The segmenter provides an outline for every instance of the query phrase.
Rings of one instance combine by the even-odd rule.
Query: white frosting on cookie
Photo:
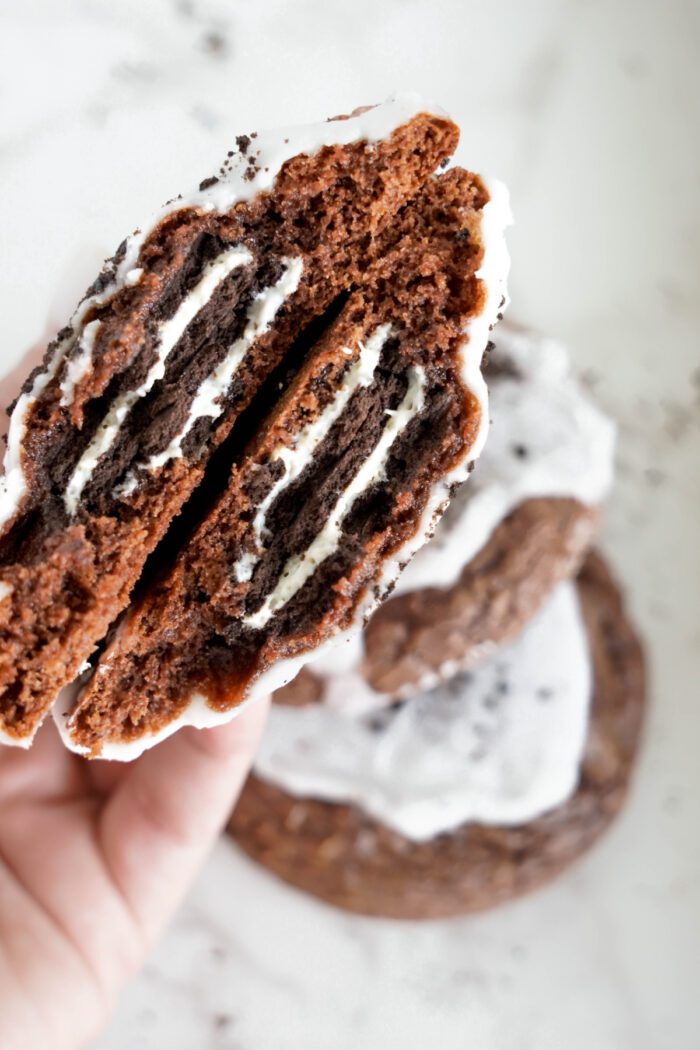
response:
[[[77,352],[66,361],[63,378],[60,383],[61,395],[61,405],[65,407],[70,406],[73,400],[75,388],[91,370],[93,366],[93,351],[95,340],[101,326],[101,321],[95,320],[85,325],[79,340]]]
[[[571,497],[590,507],[602,503],[611,488],[614,468],[615,424],[597,408],[586,394],[572,370],[565,346],[554,340],[513,329],[504,324],[495,333],[494,363],[513,366],[518,376],[496,376],[490,386],[490,413],[492,422],[489,441],[468,485],[456,496],[437,529],[433,540],[416,556],[399,579],[395,593],[404,593],[432,586],[449,587],[456,582],[463,567],[481,550],[498,524],[522,502],[532,497]]]
[[[425,841],[470,821],[493,825],[517,825],[531,820],[566,801],[577,784],[592,691],[591,662],[574,584],[562,584],[516,642],[500,650],[488,663],[396,708],[390,708],[357,717],[321,702],[298,708],[275,704],[255,765],[256,773],[292,795],[355,804],[372,817],[414,841]]]

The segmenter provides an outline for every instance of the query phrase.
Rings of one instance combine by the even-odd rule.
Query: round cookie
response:
[[[250,778],[228,828],[245,852],[291,884],[338,906],[365,914],[408,919],[435,918],[485,909],[534,889],[553,878],[589,848],[611,822],[623,804],[640,737],[645,691],[644,659],[639,640],[624,611],[621,595],[602,559],[592,554],[586,561],[576,583],[592,658],[594,683],[590,721],[578,786],[569,799],[544,815],[519,826],[487,826],[468,822],[454,831],[423,842],[411,840],[348,805],[296,798],[255,776]]]

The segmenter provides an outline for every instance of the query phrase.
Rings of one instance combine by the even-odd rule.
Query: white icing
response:
[[[342,523],[358,497],[385,476],[385,469],[393,443],[408,424],[423,408],[425,378],[423,369],[417,365],[409,370],[408,389],[397,409],[386,412],[389,418],[376,445],[346,489],[341,493],[326,522],[305,552],[289,558],[274,589],[267,597],[259,610],[243,619],[245,625],[260,629],[295,595],[313,574],[318,566],[336,550],[342,535]]]
[[[256,194],[270,190],[280,170],[289,159],[300,154],[313,155],[325,146],[346,145],[362,141],[373,143],[385,139],[395,130],[421,113],[446,117],[445,111],[414,93],[405,93],[394,96],[383,103],[343,120],[332,120],[291,128],[259,131],[251,140],[245,155],[238,151],[225,165],[225,170],[216,183],[167,205],[168,211],[191,206],[210,211],[227,212],[235,203],[252,199]]]
[[[341,416],[352,396],[358,388],[371,385],[380,357],[381,351],[391,331],[389,323],[378,327],[361,347],[356,361],[343,377],[343,383],[332,402],[311,422],[296,435],[293,446],[279,445],[270,456],[270,462],[282,461],[285,469],[283,474],[274,484],[267,495],[261,502],[252,521],[252,532],[256,547],[260,548],[267,533],[266,524],[267,513],[282,491],[301,475],[313,455],[325,439],[334,424]],[[248,551],[234,564],[232,572],[238,581],[249,580],[259,556]],[[346,347],[343,352],[351,355],[353,351]]]
[[[203,381],[195,394],[187,421],[181,430],[163,451],[152,456],[144,466],[151,471],[161,468],[171,459],[182,457],[182,444],[198,419],[205,417],[217,419],[224,410],[222,398],[227,392],[238,369],[252,345],[269,329],[277,313],[288,297],[296,291],[303,271],[303,261],[299,258],[286,258],[281,260],[285,268],[278,282],[258,293],[248,307],[246,324],[243,334],[230,346],[225,357]]]
[[[135,267],[127,273],[124,280],[124,284],[128,287],[132,287],[139,283],[142,277],[144,272],[143,268]]]
[[[164,377],[167,358],[197,314],[209,301],[219,285],[236,268],[246,265],[253,260],[247,248],[235,247],[224,252],[205,266],[197,284],[179,305],[173,316],[159,325],[156,346],[156,359],[142,383],[136,388],[125,392],[115,399],[76,466],[67,486],[64,499],[67,512],[71,515],[75,513],[83,490],[101,457],[110,449],[124,421],[136,403],[148,394],[156,382]]]
[[[62,394],[61,405],[66,408],[72,403],[76,386],[92,369],[93,362],[92,357],[95,339],[102,323],[98,320],[94,320],[86,325],[81,334],[78,344],[78,352],[67,360],[63,377],[60,383],[60,389]]]
[[[323,703],[299,707],[275,705],[255,765],[256,773],[293,795],[356,804],[373,817],[411,839],[423,842],[472,820],[491,825],[519,825],[561,804],[576,787],[585,738],[592,685],[588,646],[574,585],[560,586],[520,638],[479,669],[405,703],[400,710],[388,709],[360,718]]]
[[[0,581],[0,601],[4,600],[11,596],[13,592],[13,587],[8,583],[4,581]]]
[[[486,543],[497,525],[524,500],[535,497],[571,497],[588,506],[600,505],[608,493],[613,480],[615,425],[589,400],[572,371],[566,350],[559,342],[508,328],[505,324],[496,331],[494,361],[512,362],[519,376],[494,378],[490,391],[492,424],[489,440],[473,476],[448,509],[431,542],[411,562],[397,583],[396,594],[434,586],[448,587],[455,583],[464,567]]]

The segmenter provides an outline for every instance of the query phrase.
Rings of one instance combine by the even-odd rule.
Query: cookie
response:
[[[488,419],[483,407],[485,388],[480,368],[489,333],[504,305],[507,262],[502,233],[509,216],[504,191],[459,168],[431,178],[411,202],[401,207],[381,237],[382,250],[361,276],[347,274],[348,290],[312,329],[302,331],[279,371],[260,386],[250,406],[234,425],[224,450],[234,463],[228,472],[220,460],[198,496],[199,518],[154,580],[145,580],[130,610],[114,632],[75,705],[55,712],[68,746],[92,755],[129,758],[185,724],[212,725],[229,719],[240,704],[285,683],[320,645],[359,628],[431,531],[455,487],[465,479],[484,442]]]
[[[389,819],[411,829],[413,838],[353,805],[294,796],[256,775],[250,778],[228,828],[242,848],[252,857],[286,881],[337,906],[365,914],[410,919],[443,917],[485,909],[535,889],[553,878],[592,846],[618,813],[625,798],[639,742],[645,694],[644,658],[639,640],[624,611],[621,595],[601,558],[591,554],[577,579],[576,589],[591,658],[592,692],[589,723],[583,738],[577,782],[567,799],[527,821],[506,823],[469,821],[431,837],[416,837],[427,817],[420,805],[387,807]],[[502,791],[491,814],[517,816],[517,792]],[[484,814],[496,796],[482,775],[480,788],[468,795]],[[434,794],[428,798],[431,821],[450,820],[450,801],[440,807]],[[539,685],[539,699],[545,709],[557,702],[556,694]],[[547,653],[540,648],[543,680],[547,680]],[[504,696],[497,687],[499,670],[495,665],[493,697]],[[453,749],[459,747],[454,724],[450,728]],[[404,783],[410,783],[411,769],[404,766]],[[328,767],[326,791],[333,780],[333,770]],[[472,755],[472,772],[479,761]],[[415,738],[407,735],[404,747]],[[423,732],[432,731],[429,720]]]
[[[125,604],[148,556],[204,475],[208,462],[253,401],[260,388],[307,328],[328,310],[333,313],[379,251],[396,213],[453,151],[459,133],[448,117],[414,97],[403,97],[348,117],[293,130],[239,136],[219,171],[203,181],[195,193],[170,201],[154,220],[122,242],[25,385],[12,410],[0,497],[0,631],[0,726],[6,738],[27,742],[61,686],[71,680]]]

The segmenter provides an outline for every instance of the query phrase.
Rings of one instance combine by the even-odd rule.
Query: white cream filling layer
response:
[[[207,304],[218,287],[234,269],[249,264],[253,259],[247,248],[234,247],[207,263],[197,284],[179,305],[173,316],[159,325],[156,349],[156,359],[140,386],[124,393],[115,399],[93,438],[77,464],[67,486],[64,499],[67,512],[72,515],[77,509],[82,492],[103,455],[108,452],[115,440],[123,423],[134,406],[150,392],[156,382],[163,378],[168,357],[188,327],[203,307]]]
[[[298,708],[275,704],[255,765],[256,773],[292,795],[355,804],[377,820],[413,840],[423,842],[472,820],[492,825],[516,825],[527,822],[565,801],[576,787],[587,730],[593,679],[587,639],[574,584],[561,585],[520,637],[471,674],[461,675],[430,693],[410,699],[399,709],[384,709],[359,717],[321,702]]]
[[[149,472],[159,469],[172,459],[183,457],[183,443],[198,419],[206,417],[217,419],[225,409],[222,399],[229,389],[235,375],[249,350],[258,339],[268,331],[278,312],[287,299],[297,290],[303,270],[303,261],[299,258],[283,258],[284,272],[277,283],[259,292],[254,298],[247,312],[247,322],[243,333],[230,347],[225,357],[200,386],[195,395],[186,424],[163,451],[152,456],[144,466]]]
[[[342,385],[333,401],[310,423],[300,431],[296,438],[294,446],[279,445],[270,456],[270,462],[282,462],[285,469],[283,474],[274,484],[267,495],[261,502],[252,521],[252,530],[255,544],[259,549],[267,533],[266,520],[268,511],[283,490],[299,477],[342,413],[357,389],[370,386],[379,362],[381,351],[391,333],[391,325],[385,324],[376,329],[360,348],[357,359],[344,376]],[[256,553],[248,552],[235,563],[232,570],[234,577],[240,581],[249,580],[260,556]],[[352,350],[346,348],[346,353],[351,354]]]
[[[82,331],[79,341],[77,354],[67,360],[63,377],[60,383],[61,397],[61,405],[66,408],[72,403],[76,386],[92,369],[93,361],[92,357],[95,340],[101,326],[101,321],[96,320],[87,324]]]
[[[342,535],[342,522],[359,496],[383,478],[393,443],[410,422],[424,407],[425,373],[419,365],[409,370],[408,389],[397,409],[387,412],[389,419],[377,444],[349,485],[339,497],[324,526],[304,553],[289,558],[275,587],[258,611],[244,618],[244,625],[255,628],[262,628],[282,608],[288,603],[314,573],[317,567],[337,549]]]

